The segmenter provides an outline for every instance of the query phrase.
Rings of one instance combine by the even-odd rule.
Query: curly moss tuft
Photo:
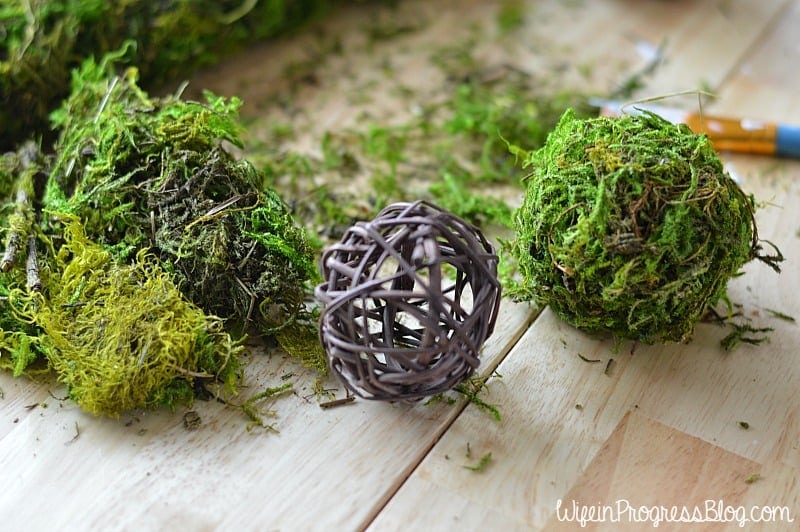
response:
[[[97,415],[116,416],[131,409],[192,402],[195,385],[202,382],[221,382],[233,393],[241,380],[238,354],[242,349],[224,330],[220,319],[207,316],[199,308],[185,300],[166,273],[160,268],[154,258],[143,251],[138,254],[131,265],[118,264],[102,247],[88,240],[79,222],[72,218],[65,227],[66,242],[59,250],[54,262],[58,274],[49,278],[29,318],[42,329],[41,342],[51,366],[67,386],[70,397],[85,410]]]
[[[726,173],[708,138],[694,134],[685,126],[676,126],[653,114],[615,118],[578,119],[568,110],[541,149],[527,154],[523,165],[532,167],[523,204],[515,214],[516,240],[511,244],[522,278],[508,293],[518,298],[548,305],[564,320],[585,331],[604,332],[648,343],[686,340],[707,308],[725,297],[726,282],[747,262],[756,257],[776,268],[782,256],[759,256],[760,247],[753,213],[754,203]]]

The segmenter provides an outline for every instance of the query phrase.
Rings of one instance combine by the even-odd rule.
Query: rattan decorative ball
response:
[[[478,366],[481,346],[493,331],[501,298],[501,287],[497,277],[498,258],[493,247],[479,229],[431,203],[420,201],[413,203],[399,203],[388,206],[372,221],[357,223],[347,230],[340,242],[326,249],[322,257],[323,283],[316,288],[315,295],[324,305],[320,325],[320,335],[333,371],[347,388],[362,398],[386,400],[413,400],[447,391],[470,376]]]

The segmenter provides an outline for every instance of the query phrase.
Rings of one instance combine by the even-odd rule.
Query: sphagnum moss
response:
[[[531,168],[523,204],[515,214],[516,239],[511,245],[522,279],[507,292],[515,297],[549,305],[560,318],[585,331],[604,332],[648,343],[686,340],[707,308],[725,297],[726,284],[745,263],[757,257],[777,270],[781,255],[763,255],[754,219],[754,201],[726,173],[708,138],[693,134],[687,127],[674,125],[653,114],[615,118],[578,119],[568,110],[541,149],[524,155],[523,165]]]

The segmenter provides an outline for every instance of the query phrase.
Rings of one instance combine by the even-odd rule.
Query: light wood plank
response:
[[[89,417],[70,402],[48,399],[48,407],[32,410],[0,439],[0,464],[4,464],[4,476],[15,488],[0,491],[0,515],[9,529],[266,529],[303,529],[352,528],[363,525],[389,497],[463,408],[464,404],[398,405],[361,402],[329,410],[319,409],[311,387],[314,377],[281,356],[269,357],[254,354],[248,368],[253,394],[263,387],[281,384],[281,374],[296,373],[297,393],[262,407],[278,412],[273,422],[279,433],[245,430],[247,421],[237,409],[210,402],[194,405],[204,422],[198,430],[187,431],[180,420],[184,411],[135,413],[118,421]],[[503,304],[495,334],[485,345],[481,372],[490,373],[535,315],[526,305]],[[57,398],[65,393],[51,382],[49,387]]]
[[[441,530],[459,508],[480,507],[524,527],[541,528],[553,514],[557,500],[575,483],[624,414],[633,409],[674,429],[758,463],[766,461],[780,442],[797,441],[796,413],[800,368],[796,363],[800,334],[797,325],[768,317],[767,307],[795,316],[800,315],[800,304],[795,296],[798,281],[796,266],[800,251],[796,232],[800,225],[800,167],[797,163],[741,156],[725,157],[747,190],[778,205],[761,209],[757,215],[761,236],[775,242],[787,256],[785,272],[780,276],[757,264],[747,266],[747,275],[731,283],[730,299],[741,304],[756,326],[775,326],[770,343],[757,348],[745,347],[727,355],[717,345],[724,332],[713,326],[701,324],[692,342],[684,346],[638,346],[632,356],[627,345],[615,355],[612,342],[593,339],[565,325],[547,309],[499,367],[504,379],[490,384],[505,420],[498,425],[470,407],[464,412],[374,523],[373,530],[391,530],[413,514],[412,527],[435,522]],[[786,49],[793,40],[798,21],[796,6],[762,47],[742,58],[750,85],[735,78],[738,71],[730,71],[730,92],[724,85],[721,93],[731,107],[716,106],[722,111],[759,117],[761,97],[751,97],[761,64],[768,65],[777,40]],[[796,502],[796,482],[776,464],[774,477],[749,493],[748,504],[766,504],[774,501]],[[482,474],[470,473],[444,457],[462,455],[467,440],[478,455],[491,450],[494,461]],[[791,81],[784,88],[771,86],[768,79],[755,87],[776,98],[770,118],[797,116],[789,113],[777,114],[784,101],[790,101]],[[704,51],[703,61],[709,64],[726,53],[710,38],[687,47]],[[589,358],[616,358],[611,376],[577,358],[578,352]],[[451,504],[420,512],[430,497]],[[679,65],[695,60],[681,54],[672,73],[683,72]],[[790,64],[797,64],[797,52],[792,52]],[[784,75],[796,79],[796,69]],[[751,424],[745,431],[738,421]],[[794,461],[797,451],[787,451]],[[786,435],[787,424],[795,428]]]
[[[800,522],[800,444],[800,421],[796,407],[788,417],[784,431],[771,454],[759,470],[759,480],[753,483],[742,501],[742,506],[748,509],[766,507],[770,514],[757,513],[755,517],[759,518],[764,515],[768,522],[760,523],[756,526],[770,530],[783,530],[798,526]],[[735,525],[731,524],[726,529],[733,530]]]
[[[781,464],[795,459],[796,424],[789,434],[778,427],[798,417],[777,407],[776,398],[791,402],[798,373],[782,364],[799,342],[788,324],[775,336],[772,357],[752,348],[725,358],[713,347],[721,332],[707,327],[691,348],[639,348],[633,357],[621,352],[610,376],[575,355],[609,358],[611,344],[575,332],[546,311],[506,360],[485,399],[500,406],[504,419],[498,424],[482,411],[457,405],[390,405],[361,402],[329,411],[320,410],[310,390],[314,377],[278,355],[269,359],[256,353],[248,369],[253,393],[279,383],[286,372],[297,373],[297,394],[275,401],[277,434],[247,433],[239,411],[216,404],[197,404],[203,423],[196,432],[183,429],[180,412],[133,413],[119,421],[92,418],[79,411],[50,380],[39,384],[0,376],[5,396],[0,405],[0,463],[10,488],[0,492],[0,522],[10,529],[357,529],[374,522],[374,529],[440,528],[525,529],[548,521],[556,499],[571,488],[625,413],[637,407],[649,417],[755,460],[781,448]],[[429,53],[445,43],[463,44],[477,34],[473,53],[488,65],[515,64],[548,83],[547,76],[604,92],[649,60],[640,50],[656,46],[668,35],[666,53],[681,89],[703,80],[717,86],[788,1],[758,2],[758,10],[745,0],[691,4],[668,2],[527,2],[526,27],[509,37],[497,34],[493,19],[501,2],[406,0],[397,11],[383,10],[376,19],[361,5],[332,16],[327,35],[345,35],[347,55],[324,60],[315,56],[316,31],[259,47],[195,80],[194,86],[245,97],[247,117],[268,115],[267,105],[289,90],[283,68],[294,59],[318,59],[321,82],[294,93],[301,146],[313,151],[326,127],[357,125],[365,115],[391,124],[409,114],[408,104],[390,90],[403,80],[427,98],[445,98],[438,90],[445,74],[429,65]],[[482,374],[489,374],[536,316],[531,308],[504,303],[495,335],[486,346]],[[797,312],[796,302],[783,281],[758,272],[755,292],[742,285],[735,294],[739,301]],[[360,32],[347,32],[348,25],[367,26],[389,17],[420,23],[420,31],[382,43],[369,43]],[[764,210],[766,235],[782,245],[794,235],[780,227],[799,227],[796,210]],[[736,161],[753,190],[773,191],[758,165]],[[495,457],[483,473],[465,469],[488,451]],[[377,84],[370,102],[353,102],[349,93]],[[738,417],[747,415],[753,428],[745,433],[735,426]],[[668,91],[664,73],[652,90]],[[381,66],[388,61],[394,66],[390,77]],[[784,171],[797,182],[794,166]],[[797,245],[787,251],[797,258]]]
[[[549,530],[570,530],[579,525],[591,531],[610,530],[637,530],[650,525],[666,530],[678,530],[692,522],[693,529],[710,530],[721,525],[716,520],[724,521],[729,518],[715,503],[719,501],[723,508],[739,508],[751,484],[747,480],[761,469],[759,464],[637,414],[627,413],[583,474],[560,502],[560,507],[545,527]],[[671,514],[672,507],[678,509],[678,513]]]
[[[721,88],[719,98],[709,106],[716,112],[727,113],[733,116],[740,116],[745,112],[750,113],[748,117],[800,124],[800,97],[797,90],[797,65],[800,60],[800,51],[797,46],[796,29],[800,16],[800,3],[791,1],[785,10],[781,11],[781,22],[765,35],[759,45],[746,56]]]

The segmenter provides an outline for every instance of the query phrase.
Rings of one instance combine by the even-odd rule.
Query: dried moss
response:
[[[247,43],[275,35],[296,26],[322,11],[336,0],[264,0],[245,2],[238,0],[207,1],[169,0],[164,1],[132,0],[121,2],[50,0],[0,0],[0,143],[0,149],[6,149],[28,137],[48,132],[47,116],[69,92],[70,70],[89,57],[100,57],[119,48],[127,39],[137,44],[129,52],[128,63],[138,66],[147,87],[154,87],[188,74],[199,66],[212,64]]]
[[[99,64],[89,60],[74,76],[73,93],[54,117],[61,134],[45,200],[47,210],[74,214],[83,221],[88,237],[104,245],[120,261],[145,248],[151,249],[187,297],[205,311],[224,318],[231,329],[244,332],[251,323],[267,333],[292,323],[305,314],[304,299],[309,282],[316,278],[314,250],[276,191],[263,187],[264,176],[248,162],[237,160],[224,149],[223,141],[241,146],[237,112],[240,102],[206,94],[207,103],[181,101],[180,97],[152,98],[136,85],[136,70],[130,68],[121,77],[110,76],[112,57]]]
[[[781,255],[763,255],[753,215],[754,203],[724,170],[707,137],[692,134],[687,127],[673,125],[655,115],[580,120],[568,110],[541,150],[523,154],[524,165],[531,168],[524,203],[515,214],[516,239],[511,247],[523,279],[508,291],[511,295],[549,305],[562,319],[586,331],[603,331],[648,343],[687,340],[707,307],[724,298],[726,285],[745,263],[757,257],[777,270]]]
[[[3,234],[2,240],[6,245],[0,262],[0,368],[12,371],[15,376],[33,372],[31,367],[42,355],[39,338],[39,330],[35,323],[23,316],[31,304],[31,295],[26,268],[27,252],[31,239],[37,234],[34,222],[34,204],[37,186],[42,181],[44,162],[39,155],[38,148],[33,142],[24,144],[17,152],[10,152],[0,156],[0,188],[7,200],[0,208],[0,228]]]
[[[29,293],[25,287],[26,277],[24,270],[20,269],[14,269],[7,273],[0,273],[0,368],[12,372],[14,376],[18,377],[31,370],[32,366],[44,356],[40,345],[39,330],[35,322],[25,317],[30,308],[31,303]]]
[[[188,402],[209,383],[221,383],[232,391],[241,379],[238,355],[241,348],[228,331],[241,335],[254,324],[261,333],[277,335],[288,351],[296,351],[306,363],[324,370],[321,346],[311,350],[306,339],[318,337],[303,301],[310,284],[315,281],[314,250],[276,191],[263,187],[264,176],[246,161],[236,160],[225,147],[239,144],[238,102],[207,94],[205,102],[185,102],[178,97],[152,98],[137,85],[135,68],[114,76],[115,63],[124,49],[97,63],[91,59],[73,74],[73,92],[53,118],[60,135],[53,158],[42,158],[35,144],[0,157],[0,185],[8,199],[0,210],[6,249],[0,268],[0,366],[20,375],[38,361],[46,362],[67,386],[71,397],[89,412],[114,416],[128,409]]]

